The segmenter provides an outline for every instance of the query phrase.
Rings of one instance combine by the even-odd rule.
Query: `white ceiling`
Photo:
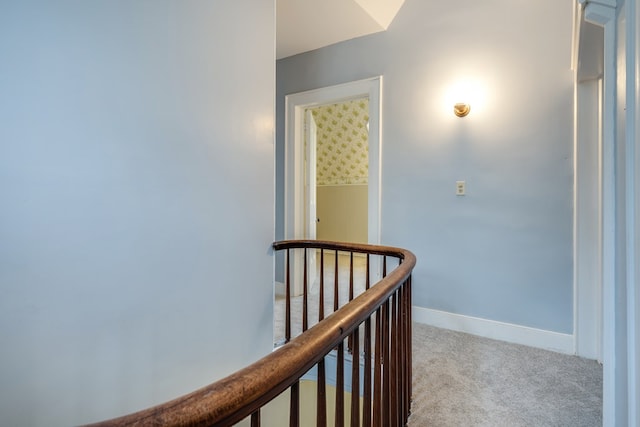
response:
[[[277,0],[277,8],[276,12],[277,30],[276,57],[278,59],[326,46],[342,41],[386,30],[397,14],[405,0]]]

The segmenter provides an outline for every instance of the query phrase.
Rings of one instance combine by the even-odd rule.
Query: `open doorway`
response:
[[[317,239],[361,243],[368,243],[368,200],[369,146],[368,136],[369,122],[369,98],[365,97],[307,109],[305,122],[307,150],[312,155],[307,159],[306,167],[311,169],[308,174],[315,174],[315,179],[311,178],[311,185],[315,180],[315,188],[308,188],[306,205],[311,211],[315,211]],[[310,211],[311,221],[314,214]]]
[[[315,198],[308,196],[311,187],[317,189],[313,182],[316,178],[316,174],[310,174],[306,163],[315,164],[311,157],[316,155],[304,141],[309,128],[305,126],[305,120],[315,108],[346,103],[354,100],[360,108],[359,101],[365,99],[369,100],[364,107],[368,115],[367,147],[368,151],[366,200],[366,243],[380,244],[380,207],[381,93],[382,76],[309,91],[286,96],[285,169],[285,239],[318,239],[316,230],[318,216],[312,203]],[[302,259],[293,259],[292,280],[294,293],[300,294],[303,272]],[[337,240],[350,240],[351,236],[344,236]],[[379,275],[373,270],[374,277]],[[321,224],[324,219],[320,217]],[[362,125],[366,128],[366,122]]]

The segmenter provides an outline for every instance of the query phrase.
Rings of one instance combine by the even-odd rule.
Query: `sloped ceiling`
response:
[[[276,55],[278,59],[326,46],[342,41],[386,30],[393,20],[403,4],[403,0],[277,0],[276,20],[277,24],[277,40]]]

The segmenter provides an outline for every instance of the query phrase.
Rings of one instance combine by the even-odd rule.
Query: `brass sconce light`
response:
[[[470,105],[466,103],[456,103],[454,106],[454,114],[458,117],[464,117],[468,115],[470,111]]]

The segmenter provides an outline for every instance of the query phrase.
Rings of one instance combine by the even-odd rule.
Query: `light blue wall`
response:
[[[115,416],[167,400],[206,384],[268,353],[272,346],[272,259],[270,250],[273,234],[274,1],[238,0],[219,2],[203,0],[17,0],[0,2],[0,425],[73,425]]]
[[[573,158],[572,139],[573,113],[573,81],[570,66],[571,53],[572,1],[548,0],[523,2],[459,0],[455,2],[407,0],[387,32],[364,37],[281,60],[277,64],[277,237],[282,237],[283,223],[284,95],[383,74],[382,225],[382,244],[402,246],[414,251],[419,259],[414,275],[414,304],[422,307],[570,334],[573,330],[572,225]],[[452,104],[444,101],[447,87],[466,76],[481,82],[486,91],[485,105],[476,104],[467,118],[459,119],[452,114]],[[467,180],[467,197],[455,197],[456,180]]]
[[[631,366],[634,362],[629,359],[630,354],[628,346],[629,320],[630,315],[628,302],[629,296],[627,285],[627,273],[628,252],[627,239],[631,238],[627,220],[627,182],[628,178],[627,163],[627,156],[633,153],[626,153],[627,121],[634,119],[627,116],[626,107],[628,102],[633,102],[633,97],[627,90],[633,91],[633,77],[628,78],[627,75],[633,76],[635,69],[629,69],[631,58],[627,57],[629,45],[633,43],[627,22],[629,5],[623,0],[617,0],[615,31],[616,31],[616,65],[618,76],[616,80],[616,132],[615,149],[615,226],[615,281],[613,293],[615,300],[615,319],[608,319],[607,323],[613,326],[614,341],[604,341],[613,344],[613,358],[609,360],[605,359],[606,366],[616,377],[605,376],[605,425],[632,425],[629,411],[632,397],[629,393],[632,373],[636,370]],[[609,402],[614,402],[614,407],[609,406]],[[606,387],[611,383],[614,387]]]

